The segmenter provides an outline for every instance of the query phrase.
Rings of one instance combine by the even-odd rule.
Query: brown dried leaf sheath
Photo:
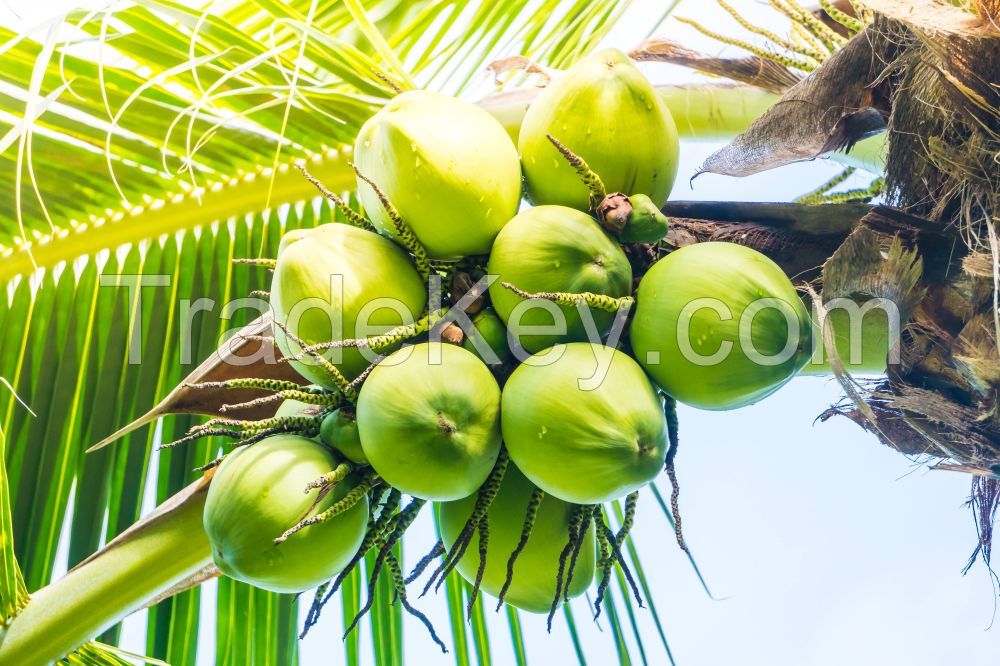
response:
[[[884,65],[891,57],[896,47],[894,42],[873,25],[858,34],[810,75],[790,88],[774,106],[752,123],[748,130],[708,158],[699,171],[736,176],[746,176],[797,161],[811,159],[828,152],[850,147],[858,141],[884,128],[887,109],[881,97],[881,89],[875,85]]]
[[[167,414],[198,414],[215,417],[224,415],[220,409],[223,405],[247,402],[269,394],[262,391],[245,389],[191,388],[191,384],[218,382],[247,377],[292,381],[302,385],[308,383],[287,363],[276,363],[282,357],[279,351],[264,339],[272,335],[271,315],[265,315],[245,327],[231,339],[225,342],[149,412],[93,446],[91,451],[101,448],[121,438],[130,432]],[[256,420],[273,416],[279,403],[271,403],[240,411],[240,419]],[[242,357],[258,357],[253,363],[232,362]]]

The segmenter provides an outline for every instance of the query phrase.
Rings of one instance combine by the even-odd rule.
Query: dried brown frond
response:
[[[985,252],[972,252],[963,259],[962,267],[965,272],[974,277],[992,279],[993,275],[993,268],[994,264],[992,255]]]
[[[713,57],[693,50],[667,39],[655,38],[645,42],[629,53],[630,58],[641,61],[655,61],[684,66],[706,74],[722,77],[777,93],[782,93],[799,81],[802,77],[776,62],[753,55],[745,58],[725,58]]]
[[[958,336],[952,349],[956,369],[962,374],[972,387],[984,397],[1000,388],[1000,354],[998,350],[996,330],[993,319],[987,314],[981,314],[969,321]]]
[[[529,74],[537,74],[540,78],[539,86],[544,87],[549,83],[556,70],[543,66],[528,57],[521,55],[502,58],[494,61],[489,64],[486,68],[493,74],[496,85],[501,85],[503,82],[501,75],[508,72],[515,71],[519,71]]]
[[[885,128],[884,114],[888,112],[879,86],[874,85],[882,72],[884,62],[892,58],[896,45],[874,26],[869,26],[826,60],[822,66],[790,88],[774,106],[752,123],[748,130],[708,158],[699,171],[736,176],[746,176],[790,163],[813,158],[828,152],[852,147],[854,143]]]

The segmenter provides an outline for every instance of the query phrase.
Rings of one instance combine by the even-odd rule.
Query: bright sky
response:
[[[981,564],[963,578],[960,573],[976,537],[971,513],[964,506],[970,479],[957,474],[927,471],[884,447],[845,418],[814,424],[814,418],[841,395],[834,381],[801,377],[753,408],[723,414],[680,408],[681,446],[678,460],[685,534],[715,595],[726,600],[714,601],[705,596],[650,494],[642,496],[634,534],[675,659],[685,666],[729,664],[765,665],[904,664],[922,666],[994,664],[1000,651],[1000,629],[989,630],[995,611],[995,592]],[[687,181],[700,162],[719,144],[683,144],[682,161],[673,199],[785,200],[807,191],[836,173],[837,167],[822,162],[788,167],[745,179],[706,175],[691,184]],[[546,636],[543,618],[522,614],[530,663],[572,663],[572,649],[561,622]],[[303,665],[340,663],[338,604],[331,604],[329,615],[301,646]],[[640,0],[614,31],[606,44],[629,49],[661,12],[665,0]],[[0,0],[0,24],[32,25],[60,7],[82,3],[51,0]],[[609,633],[588,623],[585,601],[574,604],[591,664],[611,664],[616,660]],[[406,621],[407,662],[430,666],[455,663],[453,656],[441,656],[417,623]],[[737,29],[720,9],[702,0],[685,0],[675,12],[734,35]],[[495,664],[512,662],[505,618],[489,614]],[[407,536],[407,562],[411,564],[434,541],[428,515]],[[638,612],[649,664],[667,663],[647,610]],[[710,52],[722,50],[676,22],[670,21],[658,32]],[[764,2],[732,0],[753,21],[784,31]],[[126,622],[126,649],[144,651],[144,613]],[[442,597],[420,603],[441,629],[447,628]],[[680,80],[687,75],[674,68],[652,65],[644,69],[657,81]],[[209,584],[203,599],[206,619],[214,612],[214,586]],[[212,631],[203,631],[204,664],[211,664]],[[363,639],[364,660],[372,659],[367,632]],[[633,639],[628,636],[633,661],[642,663]]]

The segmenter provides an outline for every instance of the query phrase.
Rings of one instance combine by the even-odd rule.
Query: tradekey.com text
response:
[[[807,355],[810,363],[823,364],[833,343],[829,315],[838,313],[836,337],[848,339],[847,354],[838,343],[843,363],[860,364],[866,343],[887,347],[889,365],[899,361],[900,314],[898,306],[889,299],[873,299],[860,303],[844,297],[811,308],[811,330],[802,331],[794,305],[778,298],[760,298],[736,313],[722,299],[707,297],[688,301],[677,312],[674,333],[679,353],[686,361],[703,367],[721,364],[734,352],[761,366],[779,365],[796,356]],[[422,334],[431,342],[454,341],[456,327],[488,365],[503,362],[477,331],[468,311],[499,277],[485,274],[455,303],[444,303],[441,276],[430,276],[426,312],[413,313],[401,302],[388,297],[368,301],[352,321],[345,321],[342,307],[346,287],[343,275],[330,275],[329,298],[307,298],[295,303],[283,303],[284,319],[271,325],[276,334],[299,329],[301,321],[308,318],[310,330],[323,330],[322,340],[296,340],[285,334],[289,354],[300,364],[322,364],[320,358],[337,365],[347,347],[356,348],[369,363],[381,362],[388,341]],[[521,299],[506,319],[507,341],[512,356],[520,363],[544,365],[557,361],[563,350],[559,346],[537,355],[525,350],[525,341],[535,336],[564,337],[570,328],[566,312],[572,311],[583,326],[584,336],[573,339],[616,347],[626,342],[629,317],[634,304],[624,298],[608,331],[602,336],[593,311],[583,299],[565,306],[542,297]],[[247,309],[269,319],[274,313],[265,297],[243,297],[221,303],[209,298],[181,298],[178,303],[179,359],[183,365],[194,362],[194,331],[202,327],[201,316],[217,316],[221,325]],[[142,364],[142,317],[132,316],[141,309],[144,290],[171,287],[171,275],[101,274],[100,287],[128,290],[130,340],[128,364]],[[236,366],[282,363],[282,354],[272,345],[261,345],[253,354],[234,353],[243,344],[242,328],[230,328],[221,332],[217,360]],[[759,349],[754,334],[754,322],[759,316],[783,316],[788,330],[781,349]],[[692,322],[697,320],[719,322],[738,321],[737,334],[710,341],[691,337]],[[885,322],[885,334],[877,343],[866,340],[862,328],[867,317],[878,317]],[[525,314],[538,311],[547,313],[547,324],[524,324]],[[665,359],[643,358],[645,365],[657,365]],[[429,353],[439,348],[430,344]]]

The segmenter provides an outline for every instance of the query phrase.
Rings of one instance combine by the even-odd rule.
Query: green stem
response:
[[[590,307],[614,314],[622,311],[627,312],[634,303],[634,298],[630,296],[617,297],[589,292],[572,293],[568,292],[543,292],[531,293],[521,289],[509,282],[503,281],[501,285],[522,298],[529,300],[547,300],[563,306],[571,306],[584,304]]]
[[[546,134],[549,140],[577,172],[581,180],[590,193],[590,200],[591,210],[595,210],[600,202],[604,199],[607,194],[605,187],[598,174],[591,169],[587,163],[551,134]]]
[[[34,665],[55,662],[211,563],[211,549],[202,525],[202,517],[208,485],[207,477],[183,490],[59,580],[34,593],[28,604],[10,625],[6,638],[0,645],[0,664]]]

